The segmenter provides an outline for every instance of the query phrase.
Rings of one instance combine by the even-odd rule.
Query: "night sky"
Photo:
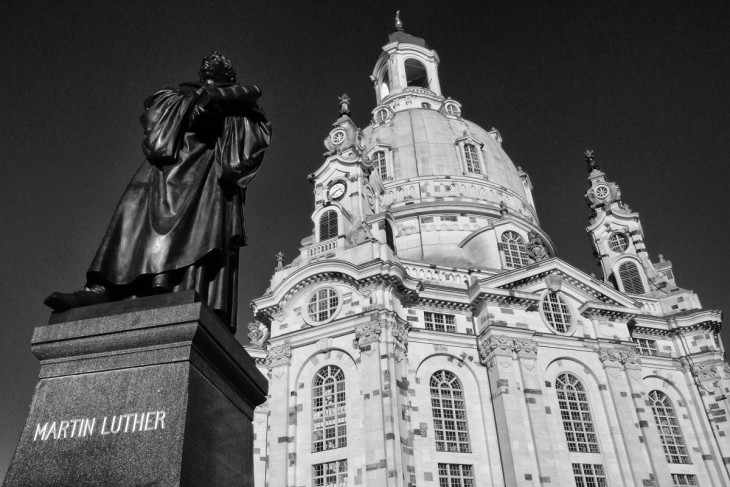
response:
[[[280,249],[288,264],[297,253],[300,240],[311,233],[312,188],[305,178],[324,162],[322,141],[337,117],[337,97],[346,91],[352,98],[352,117],[361,128],[368,125],[376,98],[368,77],[393,25],[394,10],[400,9],[406,32],[425,38],[441,57],[440,78],[444,94],[462,103],[464,117],[488,129],[498,127],[507,153],[532,179],[538,213],[561,258],[584,271],[599,273],[585,231],[589,211],[583,199],[587,184],[583,150],[594,149],[602,170],[621,187],[624,201],[640,213],[650,256],[655,262],[660,253],[673,262],[678,286],[697,291],[705,308],[730,309],[727,291],[730,212],[727,203],[730,114],[730,29],[727,2],[523,2],[494,0],[475,2],[359,2],[140,2],[48,2],[4,0],[0,33],[2,77],[0,111],[0,314],[0,478],[4,475],[23,426],[37,378],[39,364],[28,349],[33,327],[47,323],[49,312],[41,302],[49,292],[78,290],[117,202],[142,158],[140,116],[144,99],[158,89],[195,78],[200,59],[215,48],[235,62],[240,83],[257,83],[264,91],[262,102],[273,124],[274,138],[260,173],[248,188],[246,213],[250,245],[243,250],[238,339],[244,340],[251,315],[247,304],[266,289]]]

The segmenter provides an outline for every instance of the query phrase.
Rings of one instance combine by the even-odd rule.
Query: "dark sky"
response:
[[[726,292],[730,263],[726,257],[730,220],[728,205],[730,40],[727,2],[646,1],[618,2],[524,2],[496,0],[468,2],[377,1],[359,2],[165,2],[161,1],[51,2],[4,0],[0,25],[0,65],[2,69],[0,116],[0,306],[3,336],[0,343],[0,477],[4,474],[23,426],[39,368],[28,347],[33,327],[47,323],[49,312],[41,302],[52,290],[73,291],[84,285],[84,275],[121,193],[142,159],[140,117],[143,99],[160,88],[195,78],[200,58],[216,48],[236,62],[240,82],[260,84],[264,92],[263,103],[274,125],[274,140],[260,173],[249,188],[246,212],[250,246],[243,250],[240,329],[252,318],[246,304],[266,290],[278,250],[285,251],[287,264],[296,255],[300,240],[311,232],[312,189],[305,177],[323,163],[323,141],[337,115],[337,96],[347,91],[353,99],[353,119],[364,128],[376,100],[368,77],[393,25],[394,12],[399,7],[406,32],[423,37],[441,58],[440,77],[444,94],[462,102],[464,117],[486,128],[498,127],[510,158],[531,175],[539,217],[564,260],[587,272],[598,272],[585,232],[589,212],[582,198],[587,186],[583,150],[593,148],[603,171],[621,186],[624,201],[640,212],[650,255],[654,261],[660,252],[673,262],[678,285],[697,291],[705,308],[730,308]]]

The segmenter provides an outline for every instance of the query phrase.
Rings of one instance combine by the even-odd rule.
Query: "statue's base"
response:
[[[3,486],[198,486],[202,485],[253,486],[252,457],[253,433],[251,421],[254,407],[265,401],[267,383],[248,354],[214,314],[192,291],[93,306],[52,314],[50,325],[35,328],[31,350],[41,362],[40,380],[36,387],[27,421],[6,476]]]

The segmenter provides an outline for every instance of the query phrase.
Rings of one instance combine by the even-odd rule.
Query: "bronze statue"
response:
[[[145,101],[145,113],[140,117],[144,130],[143,151],[146,158],[123,194],[98,251],[87,273],[87,284],[83,290],[72,293],[53,293],[43,302],[55,311],[153,294],[195,289],[232,331],[236,330],[238,251],[245,243],[243,212],[246,187],[258,170],[271,137],[271,127],[258,102],[262,92],[257,86],[236,84],[236,70],[225,56],[214,52],[201,61],[199,81],[182,83],[179,87],[160,90]]]

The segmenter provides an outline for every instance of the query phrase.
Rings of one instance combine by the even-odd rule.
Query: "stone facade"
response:
[[[349,116],[349,98],[340,97],[340,114],[325,142],[326,160],[309,178],[314,187],[313,234],[303,240],[300,253],[290,264],[278,266],[264,295],[254,301],[251,354],[270,379],[269,400],[254,411],[256,486],[406,486],[471,485],[483,486],[594,485],[624,486],[730,485],[727,415],[730,374],[719,338],[721,312],[702,309],[695,293],[677,287],[669,261],[650,262],[638,215],[622,202],[618,185],[608,182],[591,153],[587,153],[590,187],[585,197],[594,214],[587,229],[605,276],[601,281],[556,258],[552,242],[539,225],[528,176],[502,151],[499,131],[487,131],[462,118],[460,103],[442,96],[438,78],[438,57],[421,39],[399,31],[391,35],[372,73],[376,103],[371,124],[361,131]]]

